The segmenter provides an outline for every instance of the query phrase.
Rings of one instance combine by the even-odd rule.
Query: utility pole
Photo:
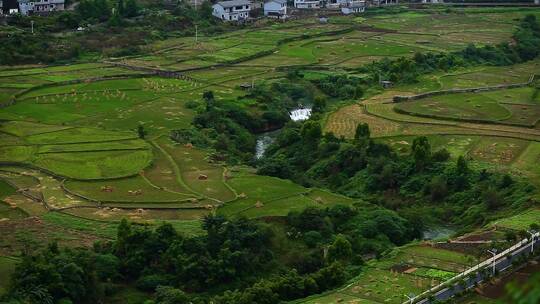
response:
[[[195,23],[195,42],[197,45],[198,41],[198,27]]]
[[[534,251],[534,245],[536,232],[533,230],[527,231],[531,236],[531,253],[535,252]]]
[[[31,20],[31,33],[34,34],[34,22],[35,21]]]
[[[495,249],[494,248],[492,252],[492,250],[487,250],[491,255],[492,253],[493,258],[492,269],[493,275],[495,275],[495,259],[496,261],[495,257],[497,254],[497,250]]]

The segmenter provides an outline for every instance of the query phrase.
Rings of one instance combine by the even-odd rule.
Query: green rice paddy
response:
[[[412,55],[416,52],[446,52],[460,50],[472,42],[478,45],[495,44],[510,40],[516,21],[530,11],[467,9],[467,14],[419,11],[357,18],[331,17],[329,24],[319,24],[314,18],[295,20],[253,29],[243,29],[211,37],[201,37],[196,44],[191,37],[165,39],[145,46],[143,55],[114,59],[114,63],[184,72],[183,79],[162,78],[108,63],[86,63],[56,66],[11,68],[0,71],[0,105],[14,104],[0,108],[0,179],[10,182],[26,194],[43,200],[44,204],[26,197],[0,182],[1,199],[16,203],[18,209],[0,204],[0,218],[20,218],[29,215],[39,216],[45,224],[107,239],[115,239],[117,222],[122,218],[155,225],[165,220],[186,235],[202,235],[201,217],[212,212],[232,217],[243,216],[251,218],[283,216],[308,207],[324,208],[337,204],[353,204],[354,200],[319,189],[309,189],[285,180],[255,175],[250,168],[238,168],[209,160],[211,151],[173,143],[168,137],[170,130],[190,127],[196,112],[185,103],[202,100],[203,91],[212,90],[219,101],[232,101],[246,94],[238,85],[272,80],[285,76],[288,66],[309,65],[306,79],[316,79],[335,74],[356,73],[353,69],[376,60]],[[506,67],[478,66],[420,76],[420,83],[395,87],[355,104],[346,106],[329,115],[325,128],[339,135],[352,136],[357,123],[368,122],[375,138],[387,142],[401,153],[408,153],[414,135],[428,135],[435,151],[444,148],[454,157],[465,155],[475,162],[494,165],[539,179],[540,133],[537,122],[540,112],[538,88],[531,87],[467,94],[446,95],[395,105],[390,102],[393,96],[456,88],[466,88],[525,82],[540,69],[540,61]],[[370,263],[352,284],[333,292],[305,299],[300,303],[401,303],[405,293],[417,293],[463,269],[471,258],[457,252],[417,245],[399,249],[375,263]],[[539,221],[537,209],[495,223],[499,228],[522,229],[532,221]],[[13,270],[13,263],[0,256],[0,277]],[[142,140],[136,133],[138,125],[143,125],[148,135]],[[404,263],[415,269],[408,272],[395,269]]]

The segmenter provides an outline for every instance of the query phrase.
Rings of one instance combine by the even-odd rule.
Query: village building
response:
[[[4,14],[6,15],[10,15],[15,14],[19,12],[19,5],[17,1],[18,0],[0,0],[0,7],[1,7],[0,11],[0,15]]]
[[[337,9],[347,5],[347,3],[351,0],[328,0],[326,3],[326,8],[330,8]]]
[[[244,20],[249,18],[249,14],[252,8],[252,2],[245,0],[233,0],[229,1],[224,1],[218,2],[213,5],[213,15],[218,18],[224,21],[239,21]]]
[[[346,15],[353,14],[363,13],[366,9],[366,5],[365,1],[351,1],[346,3],[346,5],[343,5],[341,8],[342,13]]]
[[[287,0],[270,0],[264,3],[264,15],[270,17],[274,17],[279,19],[286,18],[287,14]]]
[[[399,4],[399,0],[372,0],[372,5],[377,6],[381,6],[390,5]]]
[[[33,14],[45,14],[56,11],[63,11],[65,8],[65,0],[18,0],[19,6],[19,10],[20,14],[25,16]]]
[[[321,6],[321,1],[317,0],[316,1],[312,0],[294,0],[294,4],[295,8],[304,9],[319,9]]]

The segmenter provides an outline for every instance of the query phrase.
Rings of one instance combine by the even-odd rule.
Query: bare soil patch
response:
[[[486,245],[482,243],[437,243],[432,246],[439,249],[443,249],[457,252],[469,255],[476,255],[481,249],[481,248]]]
[[[481,232],[468,235],[465,236],[457,239],[460,241],[492,241],[499,240],[501,239],[501,235],[499,232],[495,231],[483,231],[485,232]]]
[[[416,268],[408,264],[395,264],[397,265],[393,265],[390,269],[392,272],[403,273],[408,273],[412,272],[418,268]]]

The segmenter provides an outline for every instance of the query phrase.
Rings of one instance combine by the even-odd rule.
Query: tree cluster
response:
[[[54,243],[36,255],[25,255],[13,274],[8,295],[3,299],[8,303],[98,303],[117,290],[119,286],[128,284],[153,295],[153,299],[144,303],[166,304],[199,303],[273,303],[300,298],[336,287],[344,283],[351,276],[347,269],[348,257],[352,256],[351,247],[347,240],[337,237],[330,249],[332,258],[324,259],[321,250],[313,250],[304,257],[301,251],[297,260],[310,265],[298,271],[289,265],[280,261],[272,244],[273,232],[269,225],[242,218],[232,220],[219,216],[207,216],[203,222],[204,236],[192,237],[183,237],[169,224],[163,224],[154,229],[143,225],[134,225],[123,219],[118,227],[116,241],[96,242],[93,249],[78,249],[60,248]]]
[[[408,155],[398,154],[385,144],[371,139],[368,125],[359,125],[354,140],[348,140],[335,137],[331,132],[323,135],[319,122],[315,120],[310,120],[303,123],[288,124],[267,152],[267,156],[259,162],[258,173],[290,179],[308,186],[326,187],[352,197],[360,198],[373,203],[397,210],[411,210],[413,205],[434,205],[430,212],[447,212],[446,216],[466,225],[478,225],[486,222],[489,218],[486,211],[496,211],[510,206],[522,208],[529,204],[529,199],[534,188],[526,182],[514,180],[508,175],[469,168],[466,158],[460,157],[450,162],[450,154],[444,149],[434,151],[426,137],[414,138]]]

